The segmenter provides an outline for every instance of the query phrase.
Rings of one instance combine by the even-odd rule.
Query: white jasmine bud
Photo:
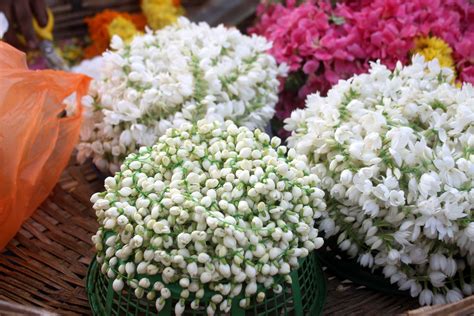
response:
[[[171,295],[171,293],[169,289],[165,287],[163,288],[162,288],[160,292],[161,296],[165,299],[168,299]]]
[[[119,190],[119,194],[124,197],[126,197],[130,196],[133,192],[133,190],[129,187],[123,187]]]
[[[268,148],[269,138],[258,131],[253,132],[245,128],[237,128],[235,136],[229,135],[227,125],[219,131],[220,123],[201,123],[194,125],[184,123],[179,129],[168,129],[153,147],[145,147],[130,156],[115,177],[116,189],[112,180],[104,199],[111,202],[103,202],[97,196],[97,213],[103,226],[100,231],[109,234],[106,241],[99,233],[93,240],[100,250],[106,243],[105,260],[110,266],[103,267],[106,274],[118,267],[119,277],[138,278],[128,282],[137,296],[156,301],[157,309],[162,309],[172,294],[162,282],[151,282],[151,277],[160,274],[165,284],[178,282],[182,289],[175,313],[184,313],[184,302],[195,293],[191,308],[200,308],[206,287],[216,291],[206,309],[214,314],[218,309],[224,313],[230,312],[232,299],[243,291],[247,297],[254,296],[263,302],[265,293],[257,293],[257,287],[273,288],[277,274],[289,274],[290,270],[298,267],[298,260],[323,243],[315,226],[315,218],[325,215],[324,192],[316,188],[319,179],[312,174],[303,158],[291,162],[285,155],[287,149]],[[276,146],[281,142],[274,139],[272,145]],[[247,299],[243,301],[247,307],[251,301]],[[135,132],[129,136],[136,138]],[[263,146],[259,139],[267,143]]]
[[[113,282],[112,286],[115,292],[121,292],[124,286],[124,283],[122,279],[115,279]]]

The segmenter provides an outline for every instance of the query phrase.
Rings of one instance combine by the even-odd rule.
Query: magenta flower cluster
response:
[[[277,119],[287,118],[293,109],[302,106],[306,95],[318,91],[324,93],[340,79],[346,79],[353,75],[366,71],[370,61],[379,59],[391,68],[399,61],[408,63],[415,39],[420,36],[436,36],[447,42],[453,49],[457,72],[460,80],[474,83],[474,21],[474,5],[467,0],[352,0],[340,1],[336,6],[325,0],[298,2],[294,0],[288,0],[282,4],[261,4],[257,10],[258,22],[249,32],[262,35],[273,42],[271,52],[279,63],[286,63],[289,67],[290,73],[277,106]]]

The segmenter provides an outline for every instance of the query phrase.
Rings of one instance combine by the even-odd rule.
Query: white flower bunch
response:
[[[298,268],[298,260],[307,256],[312,250],[322,247],[323,241],[314,225],[314,219],[320,217],[326,206],[323,199],[325,193],[317,187],[318,177],[310,173],[305,156],[297,156],[295,150],[280,146],[280,139],[270,137],[259,130],[251,131],[245,127],[237,127],[232,121],[208,123],[201,121],[196,124],[185,123],[178,129],[169,128],[154,147],[141,147],[139,153],[129,155],[115,176],[105,179],[105,192],[93,194],[91,200],[94,204],[100,227],[93,239],[98,252],[97,259],[102,266],[102,272],[113,280],[113,289],[120,292],[126,283],[135,290],[135,296],[156,300],[156,309],[161,310],[170,296],[169,284],[177,283],[182,287],[181,298],[175,307],[176,316],[183,314],[186,300],[192,300],[191,309],[203,308],[202,299],[206,288],[215,291],[210,304],[206,306],[209,316],[218,311],[229,312],[233,298],[241,296],[240,307],[248,307],[254,295],[259,303],[264,300],[266,290],[282,291],[281,282],[291,282],[290,271]]]
[[[102,69],[104,62],[104,56],[97,56],[90,59],[85,59],[83,60],[78,64],[71,68],[71,72],[84,74],[94,79],[99,80],[101,77]]]
[[[271,45],[264,37],[243,35],[236,29],[221,26],[211,27],[205,23],[194,24],[182,17],[177,23],[154,33],[150,31],[141,36],[136,36],[130,44],[124,44],[119,37],[113,37],[111,46],[113,50],[105,53],[100,78],[91,84],[89,96],[84,99],[86,110],[81,136],[81,142],[78,146],[78,158],[80,162],[91,156],[98,169],[116,172],[124,158],[142,146],[151,146],[170,127],[178,127],[185,122],[193,122],[205,118],[211,121],[232,119],[237,125],[251,128],[264,128],[273,115],[279,86],[278,76],[285,73],[284,65],[279,68],[274,59],[267,51]]]
[[[8,30],[9,26],[8,19],[7,19],[5,14],[4,13],[0,11],[0,40],[2,39],[4,35]]]
[[[361,265],[374,269],[381,268],[384,275],[403,290],[410,290],[413,297],[419,296],[420,304],[425,305],[453,302],[473,293],[474,281],[474,88],[467,84],[460,89],[450,84],[454,74],[449,69],[440,67],[437,61],[425,62],[421,56],[414,56],[411,65],[404,67],[398,63],[393,72],[378,63],[372,64],[369,73],[356,76],[346,81],[341,81],[329,91],[326,98],[316,94],[308,97],[305,110],[296,110],[286,122],[286,129],[292,132],[287,145],[298,153],[307,155],[313,173],[321,179],[321,186],[326,192],[327,209],[318,223],[326,238],[336,235],[339,248],[357,258]]]

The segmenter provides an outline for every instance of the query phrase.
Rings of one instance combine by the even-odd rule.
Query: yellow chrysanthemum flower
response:
[[[183,8],[179,5],[179,1],[173,0],[143,0],[142,5],[142,10],[147,19],[149,25],[152,29],[156,30],[162,28],[175,22],[179,16],[183,14]]]
[[[131,41],[135,35],[139,33],[139,32],[135,25],[130,21],[124,18],[125,17],[118,16],[108,25],[107,29],[111,39],[114,35],[118,35],[123,41],[127,43]]]
[[[426,60],[431,60],[437,58],[441,66],[445,67],[449,67],[455,71],[454,66],[454,61],[452,55],[452,50],[450,46],[443,40],[437,37],[420,37],[415,40],[415,46],[414,53],[417,53],[425,57]]]

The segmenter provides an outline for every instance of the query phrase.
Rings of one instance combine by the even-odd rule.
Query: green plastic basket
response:
[[[324,276],[315,254],[311,255],[301,261],[300,268],[291,273],[292,284],[282,284],[284,290],[277,295],[270,289],[266,294],[266,299],[261,303],[257,303],[253,300],[249,308],[243,309],[239,307],[240,296],[233,299],[231,311],[227,315],[233,316],[256,315],[262,316],[271,315],[279,316],[288,315],[300,316],[309,315],[321,315],[326,296],[326,285]],[[176,284],[169,286],[172,295],[161,312],[157,312],[154,302],[146,299],[139,299],[134,295],[133,290],[126,286],[120,295],[112,289],[112,282],[100,272],[99,264],[94,259],[89,268],[86,286],[89,302],[93,315],[156,315],[163,316],[174,315],[174,306],[178,301],[181,288]],[[186,303],[185,315],[195,316],[207,315],[204,307],[194,311],[189,307],[191,300]],[[208,291],[202,300],[207,304],[214,293]],[[216,315],[226,315],[222,312],[216,311]]]

